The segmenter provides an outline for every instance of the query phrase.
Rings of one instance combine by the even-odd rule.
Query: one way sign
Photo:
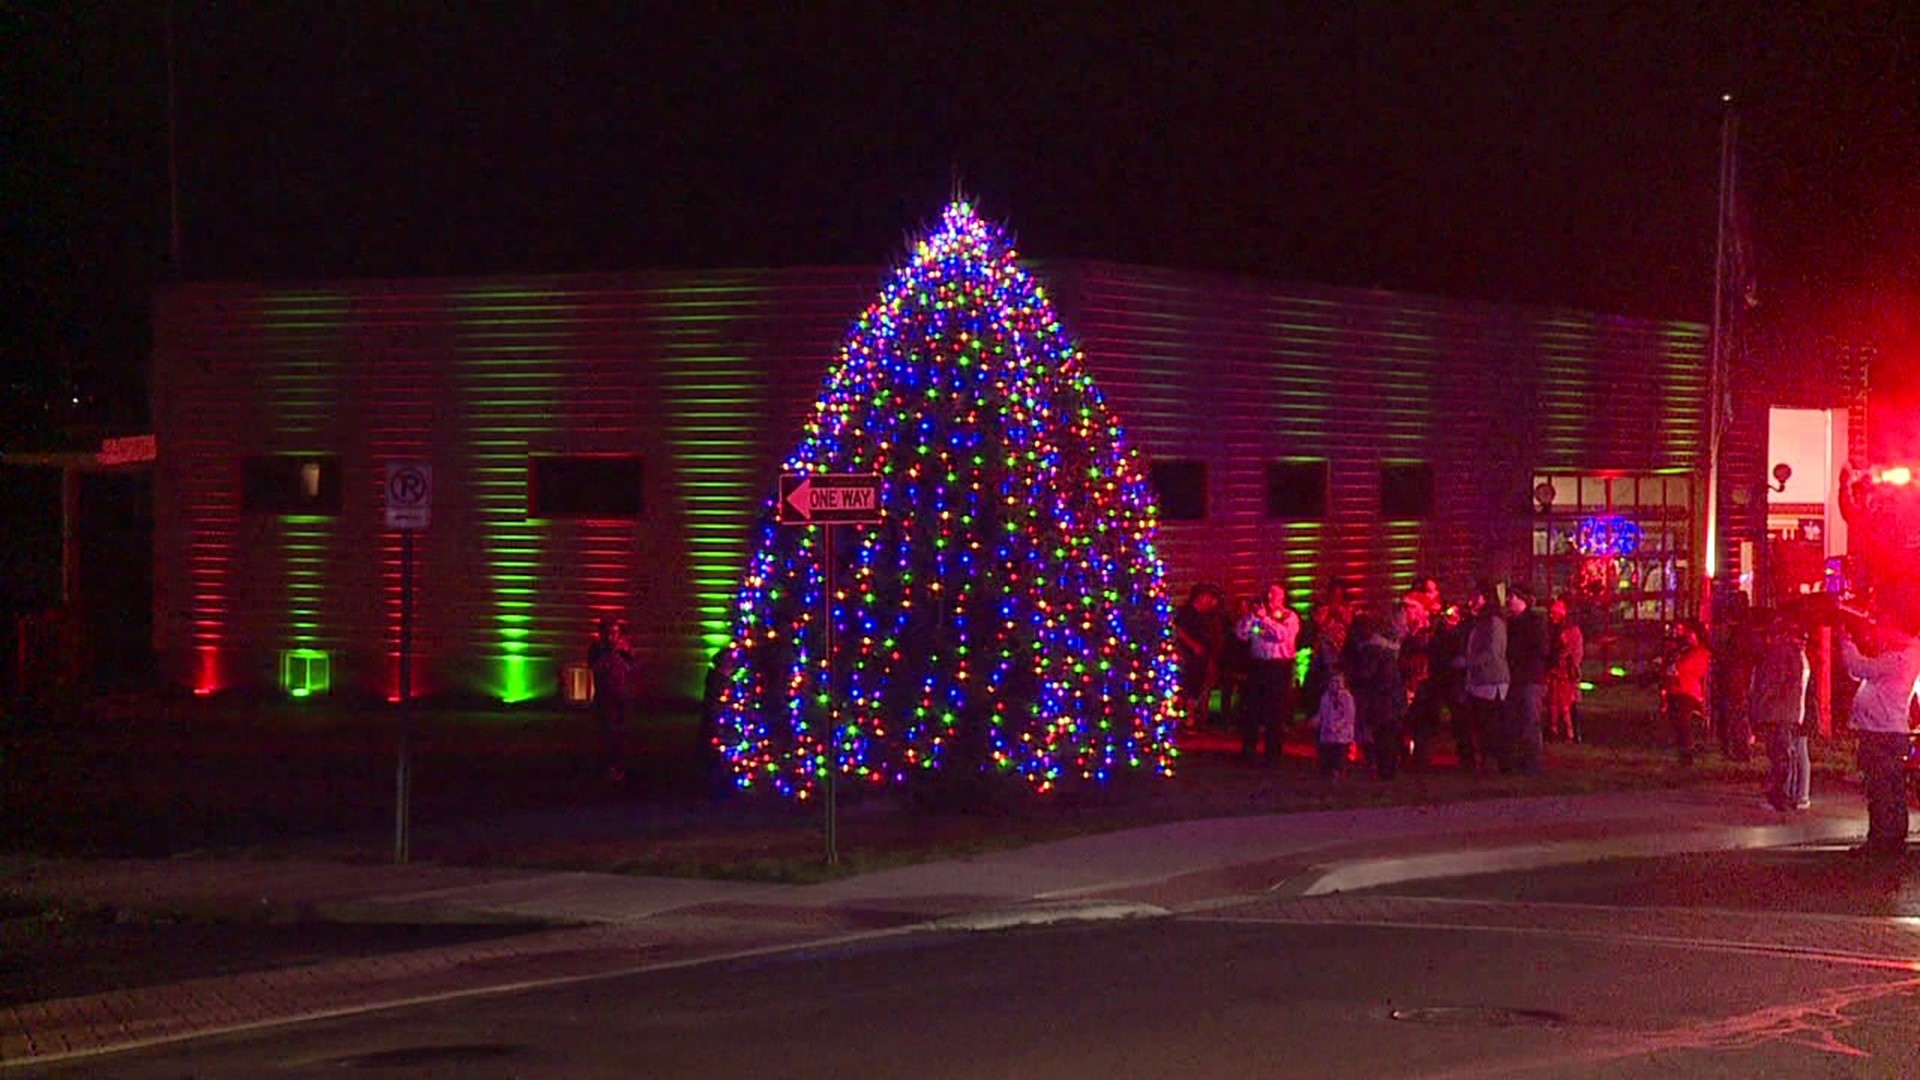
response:
[[[782,474],[779,487],[778,519],[781,524],[805,525],[870,524],[878,521],[880,480],[876,474]]]

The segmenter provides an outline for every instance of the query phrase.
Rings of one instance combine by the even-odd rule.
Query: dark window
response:
[[[642,505],[642,460],[636,456],[597,455],[565,457],[535,457],[530,460],[528,518],[634,519],[640,516]]]
[[[1207,471],[1205,462],[1196,460],[1167,460],[1153,462],[1151,469],[1151,480],[1161,512],[1161,519],[1168,521],[1195,521],[1205,519],[1207,511],[1206,487]]]
[[[1313,520],[1324,518],[1327,510],[1328,464],[1323,459],[1287,460],[1269,462],[1267,468],[1266,515],[1270,518]]]
[[[326,455],[271,455],[246,458],[242,464],[242,511],[283,515],[338,515],[341,507],[341,485],[337,458]]]
[[[1382,464],[1381,479],[1381,512],[1383,517],[1390,520],[1430,519],[1434,514],[1435,494],[1433,471],[1430,464],[1423,462],[1388,462]]]

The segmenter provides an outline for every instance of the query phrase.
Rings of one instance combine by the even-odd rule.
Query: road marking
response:
[[[472,944],[215,977],[101,995],[31,1003],[0,1009],[0,1034],[8,1045],[0,1055],[0,1076],[13,1068],[67,1063],[211,1037],[250,1033],[271,1028],[598,981],[814,949],[831,948],[914,932],[921,926],[894,927],[821,937],[801,936],[749,947],[707,953],[695,942],[693,955],[647,960],[620,960],[620,952],[666,950],[678,945],[660,923],[639,922],[541,933]],[[483,968],[488,961],[587,965],[593,970],[489,980]],[[182,1015],[178,998],[198,991],[223,1005],[228,1015],[219,1019]],[[411,973],[428,982],[441,977],[473,979],[475,985],[411,993],[404,986]],[[297,1000],[306,995],[354,1003],[303,1005]],[[596,949],[609,960],[603,967],[594,964]],[[112,998],[114,1008],[103,1008],[104,998]]]

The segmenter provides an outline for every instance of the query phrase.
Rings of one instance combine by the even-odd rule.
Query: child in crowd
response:
[[[1315,720],[1318,731],[1318,747],[1321,775],[1337,779],[1345,775],[1355,737],[1356,715],[1355,701],[1342,674],[1336,669],[1329,672],[1328,680],[1322,692]]]

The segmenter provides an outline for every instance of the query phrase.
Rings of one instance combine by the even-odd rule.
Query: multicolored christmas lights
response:
[[[739,592],[714,738],[740,785],[809,799],[829,770],[873,785],[904,784],[935,773],[978,770],[1019,778],[1040,792],[1142,770],[1170,776],[1176,756],[1170,609],[1156,542],[1156,514],[1145,473],[1041,287],[1022,269],[1006,234],[961,201],[953,203],[850,330],[787,472],[878,473],[882,487],[879,525],[845,529],[834,540],[830,616],[821,529],[776,525],[770,507]],[[833,619],[834,656],[825,656],[825,618]]]

